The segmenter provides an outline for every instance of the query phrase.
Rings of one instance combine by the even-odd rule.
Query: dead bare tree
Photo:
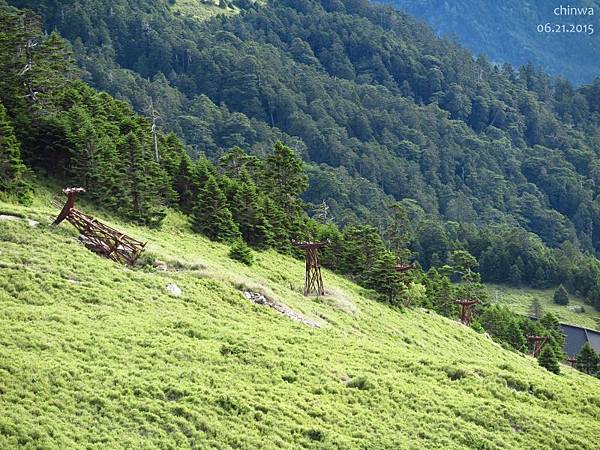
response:
[[[152,125],[151,130],[153,138],[153,144],[156,162],[160,164],[160,155],[158,145],[158,127],[157,123],[160,118],[160,113],[154,108],[153,99],[151,98],[149,103],[145,111],[148,115],[152,121]]]

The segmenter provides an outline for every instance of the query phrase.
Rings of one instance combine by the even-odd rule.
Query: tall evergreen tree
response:
[[[285,253],[291,253],[293,249],[291,245],[292,232],[289,218],[273,199],[266,195],[259,198],[259,207],[266,224],[268,224],[269,229],[265,231],[266,241],[266,245],[279,251]]]
[[[543,313],[543,309],[539,299],[535,298],[532,302],[530,306],[530,311],[529,311],[531,316],[537,318],[537,319],[541,318]]]
[[[553,299],[555,304],[562,305],[568,305],[569,301],[569,298],[568,293],[562,284],[561,283],[554,293]]]
[[[265,162],[263,183],[266,189],[281,208],[289,215],[298,215],[301,210],[301,202],[298,196],[308,187],[308,178],[304,171],[302,160],[297,156],[292,149],[278,141],[275,145],[271,154],[267,157]]]
[[[560,374],[560,368],[559,361],[553,350],[552,346],[546,345],[543,349],[538,359],[539,365],[547,369],[547,370],[556,374]]]
[[[271,231],[271,226],[265,218],[260,203],[259,194],[246,169],[242,169],[235,194],[231,203],[231,209],[234,219],[238,226],[244,240],[250,245],[259,247],[267,245],[270,239]]]
[[[237,225],[234,221],[228,206],[226,197],[220,188],[215,178],[211,174],[205,185],[198,193],[192,217],[192,227],[196,232],[201,233],[214,240],[219,241],[232,241],[236,239],[240,236],[239,230]]]
[[[192,212],[195,196],[197,189],[195,182],[196,174],[194,169],[194,165],[190,157],[185,152],[181,157],[174,179],[174,188],[178,195],[179,199],[179,204],[182,210],[188,214]]]
[[[166,175],[156,164],[152,158],[148,159],[141,142],[135,132],[129,132],[125,137],[120,149],[126,158],[125,174],[124,183],[126,187],[126,203],[130,207],[127,213],[131,220],[143,223],[149,226],[158,226],[166,214],[161,203],[164,195],[173,194],[166,179]]]
[[[583,346],[576,358],[576,368],[581,371],[588,374],[593,375],[597,374],[600,369],[600,355],[597,354],[592,347],[588,341]]]
[[[8,118],[4,106],[0,102],[0,191],[4,191],[14,195],[22,202],[28,202],[30,188],[24,177],[27,171],[27,169],[21,158],[20,145],[14,133],[13,127]]]
[[[219,164],[224,173],[231,178],[236,179],[241,177],[244,171],[248,173],[252,174],[261,166],[261,162],[257,157],[248,155],[239,146],[234,147],[219,158]]]
[[[402,290],[402,284],[398,273],[394,268],[396,261],[395,255],[390,252],[384,252],[379,255],[370,268],[365,278],[365,286],[366,286],[378,292],[384,300],[392,304],[397,304]]]

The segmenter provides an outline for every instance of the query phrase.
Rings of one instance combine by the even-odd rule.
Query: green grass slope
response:
[[[161,231],[129,226],[98,216],[134,236],[149,241],[148,251],[168,264],[168,270],[126,268],[92,254],[77,242],[75,230],[67,223],[53,229],[49,224],[57,210],[49,205],[53,195],[41,192],[31,209],[0,203],[0,214],[18,215],[41,222],[33,228],[26,219],[0,220],[0,448],[262,448],[374,449],[422,448],[595,448],[600,434],[600,381],[563,366],[560,377],[543,370],[532,358],[502,349],[488,338],[450,320],[422,310],[396,311],[370,299],[368,292],[325,270],[324,279],[332,294],[320,299],[302,297],[303,263],[271,252],[259,254],[251,269],[227,258],[227,248],[190,233],[183,217],[172,213]],[[239,288],[261,292],[322,324],[321,328],[312,328],[245,299]],[[173,282],[184,291],[180,297],[171,296],[164,287]]]
[[[583,299],[570,295],[569,305],[565,306],[555,304],[553,301],[554,289],[515,288],[502,285],[488,285],[488,290],[491,301],[501,304],[506,306],[518,314],[529,315],[531,308],[531,304],[534,299],[539,299],[543,312],[551,312],[556,315],[561,322],[588,328],[593,329],[598,329],[600,325],[600,312],[596,310],[591,306],[585,303]],[[579,312],[579,308],[583,308],[583,312]]]
[[[182,15],[190,17],[200,21],[207,20],[218,15],[230,15],[239,13],[239,8],[233,5],[224,5],[220,8],[218,0],[176,0],[171,7],[172,11],[177,15]]]

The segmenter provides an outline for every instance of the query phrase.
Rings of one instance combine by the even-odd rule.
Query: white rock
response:
[[[177,297],[181,296],[182,292],[182,290],[176,285],[171,283],[166,286],[166,290],[171,294],[176,297]]]
[[[27,219],[28,223],[28,225],[32,228],[36,228],[39,224],[39,222],[31,219]]]

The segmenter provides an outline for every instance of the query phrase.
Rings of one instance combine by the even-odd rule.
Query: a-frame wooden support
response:
[[[537,358],[540,354],[545,344],[548,340],[548,336],[534,336],[532,335],[527,337],[529,343],[532,349],[531,352],[531,356]]]
[[[475,299],[458,299],[453,302],[461,306],[461,319],[460,319],[463,324],[468,326],[472,321],[473,309],[475,305],[479,303],[479,300]]]
[[[330,240],[319,242],[301,242],[293,240],[292,242],[297,248],[305,250],[305,263],[306,271],[305,275],[304,294],[306,296],[313,294],[320,296],[325,294],[320,267],[318,250],[331,244]]]

